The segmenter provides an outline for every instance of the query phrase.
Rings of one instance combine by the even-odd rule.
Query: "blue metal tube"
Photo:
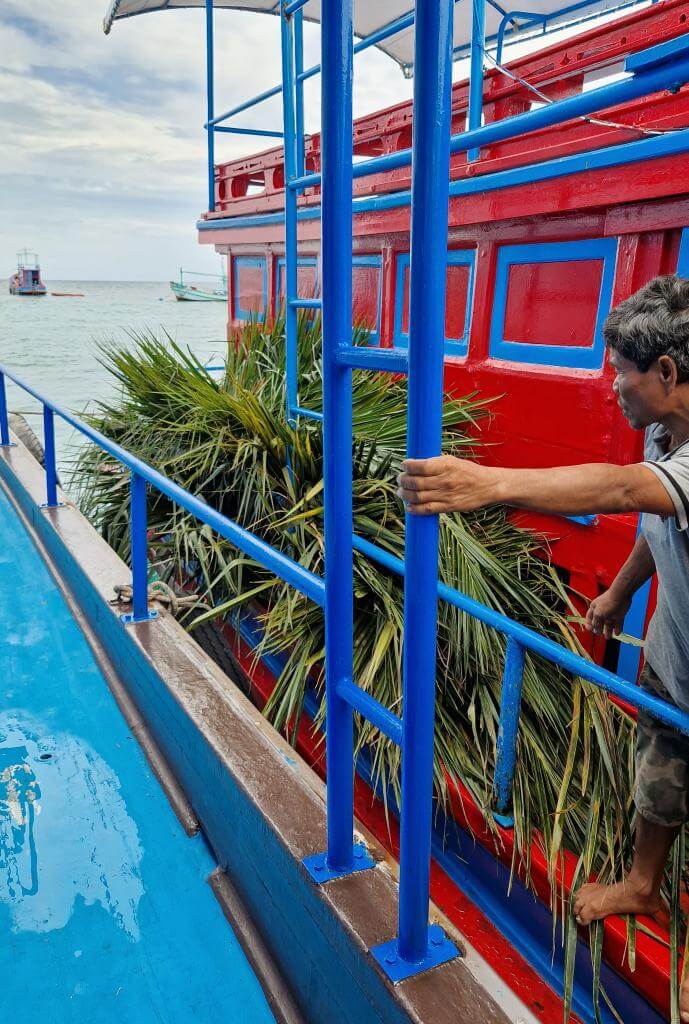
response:
[[[207,84],[207,121],[211,124],[214,116],[214,51],[213,28],[213,0],[206,0],[206,62]],[[215,211],[215,182],[214,131],[212,127],[207,131],[208,188],[208,208],[210,212]]]
[[[304,115],[303,57],[303,13],[301,9],[295,13],[294,22],[295,64],[296,133],[297,152],[296,157],[296,175],[303,175],[305,171],[305,148]]]
[[[494,790],[498,814],[505,815],[510,809],[517,748],[525,655],[525,649],[511,636],[507,640],[502,686],[500,720],[497,741],[494,777]]]
[[[297,293],[297,195],[287,188],[285,197],[285,327],[286,369],[286,411],[289,422],[295,423],[290,411],[298,404],[298,354],[297,350],[298,332],[297,312],[292,303]],[[287,185],[296,173],[294,51],[293,22],[283,13],[281,17],[281,49],[283,88],[284,178]]]
[[[255,136],[275,138],[283,138],[283,133],[278,131],[254,129],[226,126],[216,126],[208,130],[210,133],[217,132],[233,134]]]
[[[408,358],[407,353],[392,349],[383,349],[376,347],[367,348],[363,346],[354,346],[350,345],[342,348],[337,354],[337,360],[342,365],[362,369],[406,374],[408,370]]]
[[[548,638],[478,602],[439,581],[437,587],[439,598],[515,640],[523,647],[561,667],[572,675],[580,677],[618,697],[636,708],[645,710],[661,721],[689,736],[689,714],[649,694],[635,685],[565,648]],[[405,577],[405,562],[362,537],[353,535],[353,548],[398,575]]]
[[[320,309],[322,305],[321,299],[315,298],[305,298],[297,297],[289,300],[289,305],[296,309],[300,308],[311,309]]]
[[[450,146],[451,153],[475,149],[586,115],[689,81],[689,59],[652,67],[630,78],[575,95],[534,110],[485,125],[479,128],[452,136]],[[384,156],[372,158],[354,165],[353,176],[357,178],[400,168],[411,164],[411,150],[407,149]],[[294,180],[289,186],[297,190],[319,185],[321,175],[313,173]],[[476,184],[480,186],[482,179],[476,179]]]
[[[298,406],[291,409],[292,416],[299,416],[323,423],[323,415],[324,414]]]
[[[133,598],[132,599],[132,622],[146,621],[149,616],[148,608],[147,529],[146,486],[146,480],[137,471],[132,471],[130,483],[130,532]]]
[[[224,537],[232,544],[319,605],[323,607],[325,600],[325,586],[323,580],[214,509],[205,502],[191,494],[150,466],[46,397],[5,366],[0,363],[0,374],[5,376],[50,409],[63,420],[131,470],[136,472],[152,486]]]
[[[401,719],[397,716],[351,680],[341,680],[337,686],[337,693],[342,698],[385,735],[399,746],[401,746],[403,736]]]
[[[206,128],[219,124],[226,120],[255,106],[266,100],[278,95],[282,92],[282,83],[264,92],[209,120],[204,126]]]
[[[441,452],[447,247],[453,5],[452,0],[416,0],[416,13],[411,231],[408,378],[407,451],[409,458],[428,458]],[[398,948],[402,960],[420,962],[427,955],[433,783],[439,517],[406,515],[403,681],[403,748],[401,794],[400,879]]]
[[[352,333],[352,88],[353,66],[352,39],[352,0],[330,0],[322,6],[322,155],[323,177],[322,214],[322,261],[324,506],[326,671],[327,804],[328,864],[332,871],[350,871],[353,865],[353,708],[336,692],[339,683],[353,678],[352,440],[352,371],[337,364],[337,350],[351,343]]]
[[[4,373],[0,371],[0,447],[10,447],[9,427],[7,403],[5,377]]]
[[[59,504],[57,496],[57,477],[55,443],[54,422],[54,415],[51,409],[44,405],[43,410],[44,442],[44,457],[46,476],[46,507],[55,507]]]
[[[308,3],[308,0],[290,0],[290,2],[286,3],[283,8],[283,14],[287,16],[299,11]]]
[[[485,0],[472,0],[472,25],[468,120],[468,129],[471,131],[481,127],[483,98],[483,58],[485,42]],[[479,159],[480,151],[477,147],[467,151],[467,158],[471,162]]]

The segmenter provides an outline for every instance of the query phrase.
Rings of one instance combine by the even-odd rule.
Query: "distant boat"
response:
[[[52,291],[50,294],[55,297],[84,297],[84,293],[80,293],[62,292]]]
[[[227,289],[227,280],[224,273],[219,275],[214,274],[189,272],[180,268],[179,281],[170,281],[170,288],[178,301],[227,301],[228,294]],[[221,282],[221,286],[216,288],[199,286],[200,285],[185,283],[184,276],[186,272],[187,277],[195,278],[199,277],[210,278]]]
[[[24,250],[17,253],[17,271],[9,278],[9,292],[14,295],[29,296],[41,296],[46,295],[47,290],[41,278],[38,254]]]

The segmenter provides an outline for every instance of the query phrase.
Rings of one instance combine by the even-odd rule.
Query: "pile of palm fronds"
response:
[[[117,400],[102,405],[90,421],[101,431],[320,576],[323,572],[322,440],[320,424],[303,418],[292,426],[285,417],[283,324],[271,328],[250,324],[229,352],[226,378],[218,384],[191,357],[167,339],[146,335],[104,351],[104,362],[121,385]],[[527,656],[514,799],[516,867],[528,881],[532,841],[542,844],[550,863],[554,914],[558,915],[556,872],[565,848],[580,855],[580,879],[594,871],[604,879],[619,878],[631,849],[633,722],[601,692],[543,661]],[[243,605],[260,603],[264,650],[283,654],[285,666],[266,711],[277,727],[290,732],[298,722],[307,685],[322,691],[324,633],[322,611],[155,492],[149,496],[149,524],[158,539],[157,548],[182,572],[193,572],[214,615],[232,615]],[[439,609],[435,785],[440,802],[447,800],[447,775],[463,782],[491,822],[491,786],[498,724],[504,637],[445,603]],[[475,513],[441,518],[440,572],[443,579],[469,596],[574,648],[565,591],[534,537],[511,524],[503,507],[492,507]],[[354,532],[403,558],[405,516],[394,483],[405,447],[406,386],[392,377],[356,371],[354,375]],[[355,679],[387,707],[401,712],[402,581],[355,552]],[[128,477],[113,471],[111,458],[93,447],[79,454],[76,474],[83,508],[122,557],[129,557]],[[476,424],[486,413],[486,402],[473,395],[445,401],[445,450],[471,455],[478,447]],[[321,408],[320,328],[301,320],[299,333],[300,405]],[[399,750],[371,726],[357,718],[357,742],[367,747],[379,781],[395,790],[399,772]],[[564,940],[573,954],[576,931],[564,913]],[[601,943],[596,935],[591,950],[599,961]],[[630,925],[630,956],[634,948],[634,927]]]

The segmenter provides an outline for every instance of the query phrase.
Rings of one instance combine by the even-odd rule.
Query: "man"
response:
[[[612,386],[623,414],[633,429],[646,431],[645,462],[626,466],[592,464],[542,470],[492,468],[450,456],[404,462],[398,490],[410,513],[423,514],[472,510],[497,502],[544,513],[574,514],[643,512],[642,528],[633,550],[608,591],[592,601],[586,618],[590,629],[609,637],[620,630],[634,593],[656,571],[658,578],[658,602],[647,636],[642,687],[689,712],[689,280],[670,276],[657,278],[610,312],[603,329],[616,377]],[[637,820],[633,861],[624,882],[609,886],[591,883],[581,888],[573,904],[577,921],[583,925],[612,914],[653,914],[660,907],[660,886],[669,849],[689,814],[689,738],[641,712],[638,717],[635,800]],[[689,1022],[689,978],[682,988],[681,1019]]]

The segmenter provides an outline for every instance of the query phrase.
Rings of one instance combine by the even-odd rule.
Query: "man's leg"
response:
[[[635,800],[637,816],[633,861],[628,874],[623,882],[608,886],[592,883],[582,886],[574,900],[574,912],[578,922],[584,925],[613,914],[654,914],[660,907],[660,890],[668,854],[673,843],[688,815],[689,807],[689,738],[642,711],[638,714],[636,758],[636,777]],[[646,665],[640,681],[641,687],[652,695],[673,702],[661,681],[650,667]]]
[[[596,883],[585,884],[578,892],[574,904],[574,913],[578,923],[585,925],[610,915],[619,914],[642,914],[653,915],[660,907],[660,890],[668,854],[681,826],[668,827],[651,822],[638,814],[637,819],[633,862],[625,881],[607,886]]]

